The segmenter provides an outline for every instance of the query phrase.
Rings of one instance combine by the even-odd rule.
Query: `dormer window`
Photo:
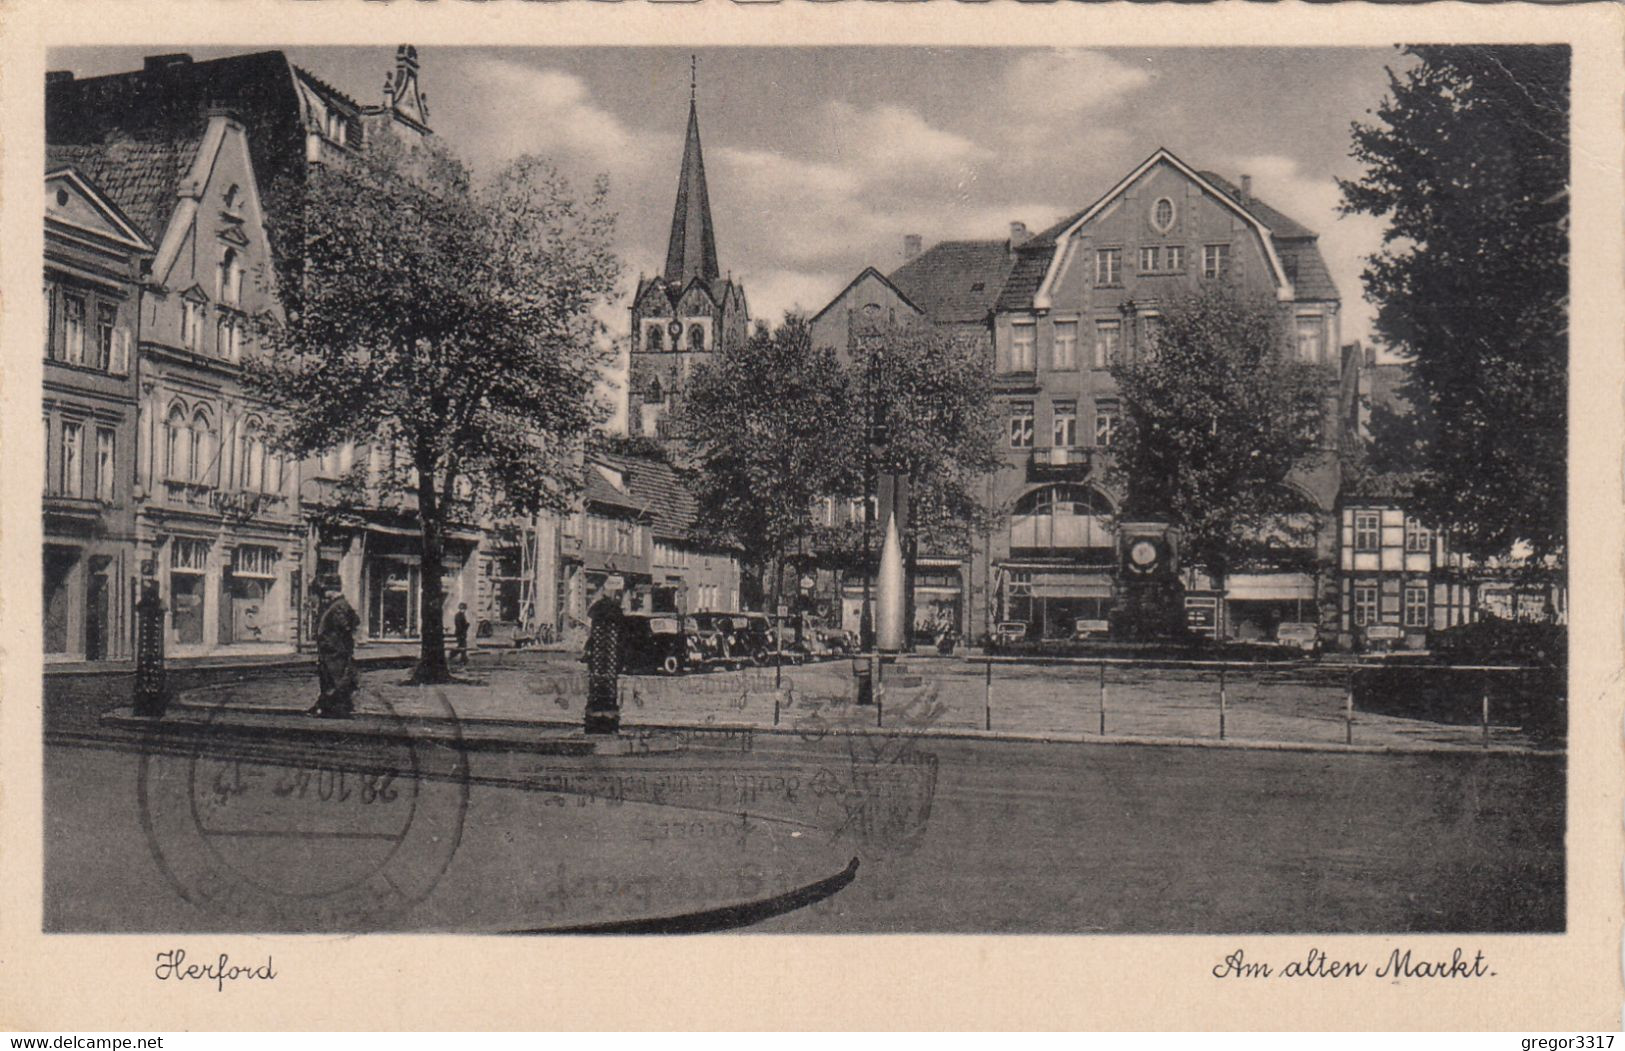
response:
[[[223,250],[217,273],[216,298],[224,303],[235,305],[239,303],[241,298],[242,268],[240,257],[234,248],[228,247]]]

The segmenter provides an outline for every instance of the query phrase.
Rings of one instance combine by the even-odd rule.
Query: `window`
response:
[[[191,443],[184,410],[178,405],[172,408],[166,420],[165,427],[167,477],[175,481],[184,481],[189,479],[191,471],[190,459]]]
[[[1037,489],[1021,497],[1014,506],[1014,514],[1019,515],[1082,515],[1105,516],[1111,513],[1110,504],[1095,490],[1087,486],[1069,485],[1056,485]]]
[[[1140,250],[1140,271],[1145,272],[1153,272],[1160,270],[1161,253],[1160,246],[1142,246]]]
[[[1203,278],[1226,278],[1229,274],[1230,248],[1229,244],[1210,244],[1203,247]]]
[[[115,456],[115,444],[116,436],[113,429],[99,426],[96,433],[95,487],[96,499],[110,505],[114,500]]]
[[[171,540],[171,566],[175,569],[188,571],[201,572],[206,569],[210,545],[206,540],[177,537]]]
[[[698,324],[691,324],[688,330],[688,343],[690,351],[704,351],[706,342],[704,327]]]
[[[235,249],[228,246],[222,253],[216,277],[216,298],[219,302],[236,305],[240,302],[242,271],[240,260]]]
[[[42,417],[43,429],[42,460],[44,467],[44,490],[50,493],[52,484],[52,476],[50,468],[51,426],[50,416]]]
[[[258,421],[251,420],[243,423],[239,442],[238,457],[239,487],[246,490],[258,490],[263,487],[265,479],[265,450]]]
[[[1376,623],[1378,619],[1377,606],[1378,593],[1375,585],[1356,585],[1353,590],[1353,618],[1355,626],[1363,626]]]
[[[1416,553],[1428,553],[1431,548],[1431,534],[1415,517],[1407,517],[1405,524],[1405,551]]]
[[[1033,445],[1034,427],[1033,402],[1013,402],[1010,409],[1009,432],[1010,447],[1015,448],[1029,448]]]
[[[223,206],[228,213],[235,215],[240,211],[242,199],[241,190],[239,184],[232,184],[223,195]]]
[[[1053,404],[1052,412],[1053,420],[1053,446],[1063,448],[1069,448],[1076,445],[1077,429],[1077,410],[1076,403],[1072,401],[1058,401]]]
[[[1114,320],[1096,322],[1093,366],[1097,369],[1107,369],[1116,363],[1120,352],[1121,334],[1121,322]]]
[[[1152,225],[1158,232],[1165,233],[1172,228],[1176,214],[1173,203],[1170,198],[1163,197],[1156,200],[1153,206],[1151,218]]]
[[[1030,322],[1012,324],[1010,370],[1016,372],[1033,372],[1035,367],[1036,324]]]
[[[1380,545],[1380,514],[1374,511],[1357,511],[1354,515],[1354,545],[1357,550],[1368,551],[1377,550]]]
[[[1408,628],[1426,628],[1428,621],[1428,588],[1424,585],[1413,585],[1405,587],[1404,600],[1404,626]]]
[[[86,302],[84,297],[76,295],[64,295],[64,306],[65,358],[69,363],[79,365],[85,363],[85,350]]]
[[[83,496],[83,425],[76,422],[64,422],[62,426],[62,478],[61,491],[65,496],[78,497]]]
[[[244,545],[236,548],[233,554],[232,575],[258,577],[275,577],[279,551],[276,547],[257,545]]]
[[[1096,446],[1105,448],[1113,446],[1119,425],[1120,413],[1118,405],[1113,402],[1101,402],[1096,404],[1094,423],[1094,440]]]
[[[1320,315],[1301,316],[1296,319],[1296,346],[1299,359],[1306,362],[1317,363],[1322,361],[1323,354],[1325,325]]]
[[[1184,271],[1183,245],[1171,245],[1164,248],[1164,259],[1166,270],[1173,272]]]
[[[43,287],[43,305],[45,321],[44,332],[44,353],[47,360],[56,357],[55,342],[56,331],[55,318],[55,288],[48,284]]]
[[[1096,284],[1112,286],[1121,284],[1121,248],[1103,248],[1096,251]]]
[[[188,480],[195,482],[202,483],[213,468],[215,448],[208,415],[200,408],[194,413],[190,435],[191,455],[191,472]]]
[[[217,324],[217,341],[216,352],[220,358],[235,362],[240,360],[243,341],[243,323],[241,319],[232,315],[222,315]]]
[[[181,322],[181,343],[186,349],[198,351],[204,319],[204,308],[201,302],[191,299],[185,299],[182,304],[183,308]]]
[[[647,349],[652,352],[659,352],[664,350],[664,334],[661,326],[657,323],[646,328],[646,339]]]
[[[1140,349],[1144,357],[1148,360],[1154,356],[1158,346],[1158,339],[1161,331],[1162,319],[1161,314],[1142,314],[1139,319]]]
[[[103,371],[107,371],[112,361],[117,315],[116,307],[110,304],[98,303],[96,307],[96,327],[91,359],[87,363],[92,367]]]
[[[1052,359],[1054,369],[1071,369],[1076,367],[1076,353],[1078,324],[1072,321],[1055,323]]]
[[[115,375],[125,376],[129,373],[129,332],[122,328],[112,330],[108,367],[108,371]]]

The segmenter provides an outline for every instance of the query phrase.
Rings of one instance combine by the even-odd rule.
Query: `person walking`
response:
[[[316,634],[318,657],[319,699],[308,713],[323,718],[349,718],[353,713],[354,695],[358,682],[354,659],[354,632],[359,623],[359,617],[343,595],[340,583],[336,578],[328,577],[317,582],[317,592],[324,604],[318,619]]]
[[[468,636],[470,623],[466,613],[467,607],[466,603],[460,603],[454,618],[454,631],[456,643],[455,659],[466,668],[469,659]]]

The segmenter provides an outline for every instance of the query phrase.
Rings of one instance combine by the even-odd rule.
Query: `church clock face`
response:
[[[1156,562],[1158,554],[1157,547],[1151,540],[1141,539],[1132,544],[1129,551],[1130,559],[1136,568],[1142,570],[1148,569]]]
[[[674,319],[668,324],[668,331],[673,341],[674,349],[677,341],[681,337],[683,329],[681,321]]]

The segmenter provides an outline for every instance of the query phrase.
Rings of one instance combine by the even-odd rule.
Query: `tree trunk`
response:
[[[420,658],[410,680],[413,684],[434,684],[452,681],[446,655],[444,624],[445,595],[443,582],[445,541],[444,507],[437,498],[431,472],[420,469],[418,489],[419,517],[421,526],[420,623]]]

